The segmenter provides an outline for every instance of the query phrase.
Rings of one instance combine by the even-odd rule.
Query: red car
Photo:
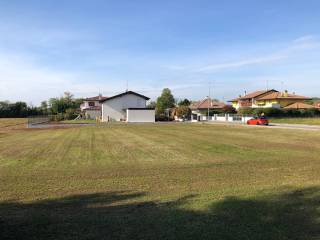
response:
[[[264,117],[255,117],[247,121],[247,124],[250,125],[269,125],[269,124],[268,120]]]

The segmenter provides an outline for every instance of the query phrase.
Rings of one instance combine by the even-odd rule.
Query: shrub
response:
[[[254,110],[256,109],[248,108],[242,108],[238,110],[238,114],[245,115],[250,115],[254,114]]]
[[[290,109],[288,110],[283,110],[283,114],[284,112],[283,116],[286,117],[300,117],[302,116],[301,111],[302,110]]]
[[[230,105],[226,105],[222,108],[221,112],[224,113],[231,113],[232,114],[237,112],[235,108]]]
[[[268,117],[320,117],[320,110],[318,109],[299,110],[297,109],[287,109],[267,108],[261,108],[253,109],[243,108],[238,111],[238,114],[247,115],[254,115],[259,116],[263,113]]]
[[[281,109],[273,108],[267,108],[263,109],[257,109],[256,113],[257,112],[258,114],[256,115],[261,115],[263,112],[266,116],[271,117],[279,117],[283,116],[284,113],[283,112]]]
[[[184,105],[182,105],[180,106],[175,109],[176,113],[176,115],[180,118],[189,118],[191,114],[191,111],[189,107]]]

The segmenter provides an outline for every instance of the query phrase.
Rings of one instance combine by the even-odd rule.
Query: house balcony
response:
[[[240,107],[252,107],[252,102],[240,102]]]

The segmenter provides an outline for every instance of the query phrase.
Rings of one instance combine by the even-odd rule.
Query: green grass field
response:
[[[270,122],[273,123],[280,123],[293,124],[297,124],[314,125],[320,125],[320,118],[273,118],[275,119],[270,119]]]
[[[25,118],[0,118],[0,128],[10,128],[14,127],[16,128],[19,124],[21,129],[22,126],[22,128],[26,126],[23,125],[27,123],[27,119]]]
[[[246,128],[239,126],[228,126],[197,124],[174,124],[126,125],[117,125],[45,130],[33,129],[25,129],[0,132],[0,239],[184,239],[243,239],[265,240],[320,239],[320,131],[290,130],[266,128]]]
[[[60,123],[64,123],[77,124],[92,123],[97,123],[97,121],[93,119],[82,119],[78,120],[66,120],[60,121]]]

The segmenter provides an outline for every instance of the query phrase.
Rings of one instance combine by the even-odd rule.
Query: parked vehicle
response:
[[[255,117],[247,121],[247,124],[250,125],[269,125],[269,121],[263,116],[261,117]]]

